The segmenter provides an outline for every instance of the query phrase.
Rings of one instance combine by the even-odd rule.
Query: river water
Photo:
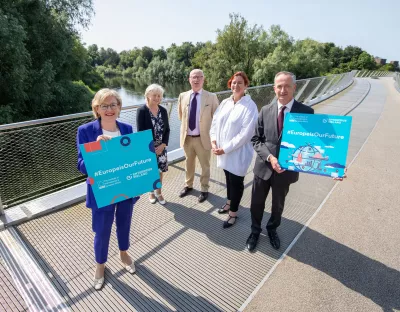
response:
[[[106,86],[114,89],[118,92],[122,99],[122,106],[125,107],[135,105],[145,104],[145,99],[144,94],[145,90],[150,83],[142,83],[138,81],[128,80],[118,77],[116,78],[106,79]],[[170,133],[168,148],[169,151],[179,148],[179,142],[180,122],[178,116],[176,105],[168,103],[169,104],[164,105],[167,109],[169,113]],[[190,84],[188,83],[172,83],[160,84],[165,90],[164,95],[164,99],[170,99],[177,98],[181,92],[190,90]],[[121,121],[125,122],[132,125],[136,130],[136,114],[135,110],[129,110],[121,114]]]
[[[131,80],[127,80],[121,77],[116,77],[114,78],[105,79],[107,87],[115,89],[121,97],[123,106],[129,106],[142,104],[146,103],[145,102],[144,94],[146,87],[152,83],[145,83],[138,81]],[[190,85],[187,81],[187,83],[170,83],[160,84],[165,90],[164,99],[170,99],[178,97],[180,93],[185,91],[190,90]]]

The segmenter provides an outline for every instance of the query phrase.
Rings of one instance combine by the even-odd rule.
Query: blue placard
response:
[[[345,171],[347,154],[352,121],[352,117],[348,116],[341,116],[317,114],[306,114],[288,113],[285,118],[281,143],[278,161],[282,168],[288,170],[335,177],[343,177]]]
[[[79,145],[84,160],[89,179],[97,204],[99,208],[134,197],[161,187],[160,178],[151,130],[139,132],[117,137],[107,141],[98,141]]]

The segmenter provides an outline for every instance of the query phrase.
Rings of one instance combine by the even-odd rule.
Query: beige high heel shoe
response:
[[[160,204],[165,205],[166,203],[165,199],[161,200],[159,199],[161,198],[158,198],[162,196],[161,192],[160,194],[157,194],[154,190],[154,194]]]
[[[156,203],[157,199],[155,193],[156,192],[149,192],[149,195],[153,194],[154,196],[155,194],[155,198],[150,198],[149,196],[149,202],[152,204]]]
[[[99,279],[94,278],[94,282],[93,285],[95,289],[96,290],[100,290],[102,287],[104,283],[104,276]]]
[[[136,270],[134,263],[133,261],[131,265],[125,265],[124,263],[125,267],[125,268],[129,273],[133,274],[137,271]]]

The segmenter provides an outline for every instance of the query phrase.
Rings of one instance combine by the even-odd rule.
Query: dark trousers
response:
[[[253,233],[259,234],[261,231],[261,224],[265,207],[265,202],[270,189],[272,188],[272,203],[271,216],[267,224],[267,231],[275,230],[280,225],[282,213],[284,208],[285,198],[289,191],[290,184],[283,181],[279,181],[276,177],[277,174],[273,173],[270,179],[264,180],[255,175],[253,180],[252,193],[251,206],[250,208],[251,212],[252,224],[251,228]]]
[[[97,263],[102,264],[106,262],[107,260],[111,231],[115,215],[116,225],[116,232],[119,246],[119,250],[124,251],[128,250],[130,244],[129,241],[130,228],[131,224],[133,209],[132,201],[121,201],[115,205],[113,210],[103,210],[100,208],[92,208],[92,229],[94,233],[95,231],[94,246],[95,258]]]
[[[230,204],[230,211],[234,212],[238,211],[239,206],[241,199],[243,195],[244,187],[244,177],[238,176],[233,174],[226,170],[224,170],[226,178],[227,192],[227,199],[231,201]]]

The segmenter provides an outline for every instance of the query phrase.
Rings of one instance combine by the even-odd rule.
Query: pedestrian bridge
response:
[[[170,145],[172,163],[165,179],[163,192],[168,203],[164,206],[149,203],[146,194],[136,203],[132,225],[130,253],[136,263],[137,273],[132,276],[121,267],[115,236],[111,238],[105,285],[101,291],[95,291],[92,286],[94,263],[90,210],[85,207],[83,179],[76,171],[75,133],[77,126],[90,120],[88,113],[27,123],[0,126],[0,178],[0,205],[3,209],[0,226],[0,311],[266,311],[270,310],[285,311],[343,311],[347,310],[390,311],[400,310],[400,260],[398,253],[400,206],[400,155],[399,124],[400,109],[399,75],[365,71],[298,81],[296,98],[314,107],[316,113],[353,116],[353,123],[348,155],[348,179],[341,183],[325,177],[302,174],[299,182],[291,186],[280,228],[281,248],[278,252],[270,246],[267,236],[262,234],[256,252],[252,254],[245,250],[245,242],[250,232],[250,215],[249,210],[252,178],[251,165],[245,179],[245,189],[237,223],[229,229],[222,229],[224,217],[215,212],[225,201],[224,175],[212,159],[209,199],[201,204],[197,202],[198,191],[179,199],[178,194],[184,183],[184,164],[177,143],[179,129],[174,102],[165,103],[170,111],[172,141]],[[267,105],[275,99],[270,85],[249,89],[258,106]],[[135,108],[126,108],[121,119],[132,123],[135,119]],[[270,197],[266,205],[263,227],[270,214]],[[196,178],[194,187],[199,191],[199,182]],[[220,100],[228,93],[219,93]]]

